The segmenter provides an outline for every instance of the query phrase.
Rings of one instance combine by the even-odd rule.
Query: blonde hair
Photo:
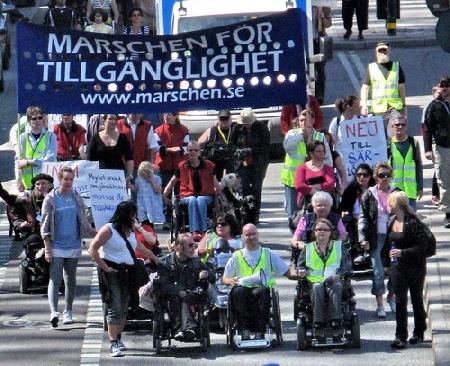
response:
[[[154,170],[154,168],[153,164],[147,161],[144,161],[139,164],[137,172],[138,176],[145,178],[149,178],[152,174]]]
[[[387,202],[389,206],[402,208],[406,210],[407,207],[409,203],[409,199],[403,191],[393,191],[388,197],[388,198]]]

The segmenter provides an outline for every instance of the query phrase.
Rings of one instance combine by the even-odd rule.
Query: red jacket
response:
[[[184,161],[179,164],[179,176],[178,176],[180,183],[180,197],[183,198],[193,196],[211,196],[215,194],[214,181],[214,175],[213,171],[215,166],[215,164],[208,160],[200,159],[200,164],[198,167],[198,171],[202,185],[202,189],[198,195],[195,194],[193,175],[194,177],[194,170],[190,164],[189,160]]]
[[[148,135],[152,126],[151,122],[141,119],[138,123],[136,129],[135,138],[133,141],[133,135],[131,126],[128,123],[126,118],[119,120],[117,124],[118,131],[126,135],[131,146],[133,153],[134,166],[136,170],[140,163],[147,160],[147,153],[149,149],[147,142]]]
[[[61,123],[54,126],[54,132],[57,137],[57,153],[58,159],[64,161],[71,160],[75,160],[80,158],[79,151],[80,146],[86,145],[86,131],[84,127],[72,121],[72,126],[70,131],[66,132]]]
[[[156,232],[155,231],[150,225],[146,224],[142,224],[143,229],[148,232],[152,233],[156,238],[156,242],[153,246],[144,240],[142,233],[141,233],[137,231],[135,233],[137,241],[143,244],[147,249],[152,250],[154,246],[155,247],[159,247],[159,243]],[[135,254],[137,258],[147,259],[148,258],[137,250],[135,250]]]
[[[291,128],[291,121],[297,116],[297,112],[296,105],[284,105],[281,112],[280,121],[281,131],[285,136]],[[323,128],[324,119],[322,111],[319,104],[317,100],[313,95],[309,95],[309,102],[311,110],[315,113],[315,122],[313,127],[317,132]]]
[[[188,132],[188,128],[181,124],[176,124],[172,125],[165,123],[156,128],[155,133],[159,136],[160,142],[160,149],[157,151],[155,159],[155,169],[167,172],[174,172],[183,158],[184,152],[168,153],[164,151],[166,147],[184,147],[184,139]]]

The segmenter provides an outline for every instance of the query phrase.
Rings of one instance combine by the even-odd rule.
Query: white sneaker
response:
[[[59,312],[52,312],[51,314],[50,321],[53,328],[54,328],[58,327],[59,317]]]
[[[121,339],[118,339],[117,342],[118,346],[121,352],[122,351],[126,351],[127,349],[123,342],[122,343]]]
[[[384,308],[379,306],[378,305],[376,312],[378,318],[384,318],[386,317],[386,313]]]
[[[110,352],[110,356],[113,357],[121,357],[123,355],[118,345],[118,341],[113,341],[112,343],[111,341]]]
[[[72,311],[68,310],[65,310],[63,313],[63,324],[72,324],[73,322],[72,315]]]

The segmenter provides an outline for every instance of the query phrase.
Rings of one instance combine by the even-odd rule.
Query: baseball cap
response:
[[[388,43],[385,41],[379,41],[376,47],[377,52],[380,49],[388,49],[390,47]]]
[[[221,109],[223,110],[219,110],[218,117],[231,117],[231,113],[229,109]]]
[[[252,124],[257,119],[255,114],[252,109],[253,108],[244,108],[238,117],[237,122],[239,124],[244,124],[244,125],[248,124]]]

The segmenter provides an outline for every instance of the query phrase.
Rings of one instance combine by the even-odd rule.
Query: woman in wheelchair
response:
[[[340,241],[332,240],[333,226],[327,219],[319,218],[315,222],[314,230],[316,241],[307,244],[300,254],[298,265],[298,276],[306,278],[310,285],[311,297],[313,308],[313,314],[314,328],[319,329],[326,325],[326,320],[329,320],[332,328],[339,328],[341,325],[342,315],[341,306],[343,290],[345,286],[343,279],[351,274],[351,260],[348,251]],[[325,294],[328,294],[328,302],[325,301]]]
[[[160,260],[157,269],[161,291],[164,299],[168,300],[169,306],[169,315],[175,340],[180,341],[194,341],[197,337],[198,324],[193,315],[190,309],[191,305],[197,304],[199,300],[198,295],[189,292],[201,286],[205,292],[208,287],[208,283],[213,283],[215,278],[214,272],[195,256],[196,244],[191,236],[187,234],[180,234],[175,242],[175,250]]]

